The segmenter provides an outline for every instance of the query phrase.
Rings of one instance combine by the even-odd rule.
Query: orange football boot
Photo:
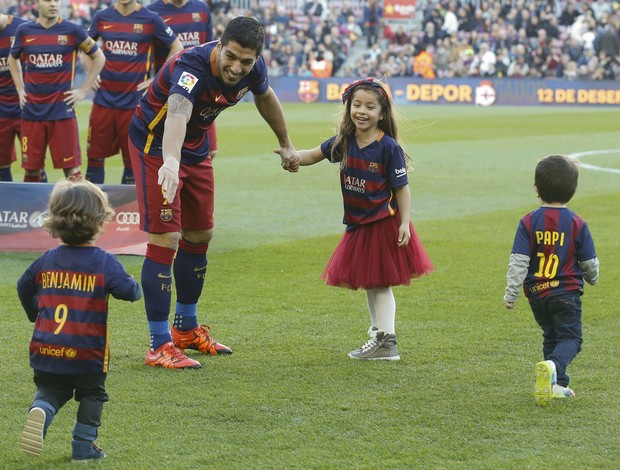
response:
[[[225,354],[232,354],[232,349],[214,340],[210,335],[210,326],[206,325],[201,325],[187,332],[182,332],[171,326],[171,335],[175,346],[181,350],[190,349],[197,350],[204,354],[212,355]]]
[[[201,364],[199,362],[187,357],[183,352],[174,346],[173,342],[167,342],[155,351],[148,347],[145,364],[154,367],[158,367],[177,369],[191,368],[196,369],[201,368]]]

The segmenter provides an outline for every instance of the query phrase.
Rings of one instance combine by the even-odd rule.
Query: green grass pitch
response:
[[[199,320],[211,325],[214,336],[235,350],[231,357],[201,357],[202,370],[174,371],[147,368],[143,363],[149,335],[142,302],[131,304],[111,299],[109,325],[112,359],[107,385],[111,400],[105,407],[98,443],[109,453],[101,467],[115,469],[203,468],[532,468],[536,467],[613,468],[620,467],[620,404],[617,377],[620,366],[620,324],[617,307],[620,278],[620,108],[570,108],[413,106],[399,109],[401,140],[415,162],[411,180],[413,221],[437,269],[432,275],[395,289],[397,309],[396,325],[402,361],[392,363],[351,361],[346,354],[364,341],[369,322],[364,293],[326,287],[318,277],[341,234],[342,204],[336,167],[324,162],[291,175],[281,170],[274,148],[278,144],[252,104],[241,104],[218,118],[219,153],[214,162],[216,177],[216,235],[211,244],[207,280],[199,308]],[[546,410],[535,405],[532,394],[534,364],[541,359],[541,335],[523,296],[514,311],[503,309],[502,300],[508,257],[519,218],[538,204],[532,184],[535,162],[550,153],[611,152],[583,156],[581,160],[604,170],[582,169],[578,192],[569,205],[589,222],[601,263],[600,283],[584,292],[584,349],[569,368],[576,399],[554,402]],[[28,344],[32,329],[15,294],[15,281],[36,255],[2,253],[0,276],[0,436],[0,468],[66,468],[70,460],[70,442],[77,404],[71,402],[58,414],[47,435],[42,456],[35,462],[21,453],[18,440],[34,390],[28,360]],[[339,105],[284,105],[292,138],[297,149],[315,147],[332,134]],[[107,183],[120,183],[120,156],[107,161]],[[139,280],[142,258],[122,255],[121,261]],[[79,108],[82,137],[86,137],[89,104]],[[60,178],[59,172],[50,170],[50,182]],[[23,177],[17,165],[13,166],[16,181]]]

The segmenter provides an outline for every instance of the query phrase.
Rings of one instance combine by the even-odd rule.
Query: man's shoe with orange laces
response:
[[[180,369],[191,368],[196,369],[201,368],[201,364],[199,362],[187,357],[183,352],[174,346],[173,342],[166,342],[155,351],[148,347],[145,364],[154,367],[159,367],[175,369]]]
[[[214,340],[210,335],[210,327],[206,325],[201,325],[189,331],[185,332],[180,331],[173,326],[171,329],[171,335],[175,346],[181,350],[190,349],[196,350],[208,355],[228,354],[232,354],[232,350],[228,347]]]

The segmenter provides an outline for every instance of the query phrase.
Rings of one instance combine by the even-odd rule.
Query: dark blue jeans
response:
[[[42,400],[52,405],[57,413],[73,396],[79,403],[77,414],[77,422],[95,427],[100,427],[103,404],[109,400],[105,387],[106,374],[83,375],[75,375],[55,374],[34,370],[34,379],[37,389],[34,400]]]
[[[555,363],[557,371],[557,384],[567,387],[569,383],[569,377],[566,373],[567,367],[581,349],[582,341],[582,306],[580,294],[576,292],[550,298],[546,298],[530,304],[532,311],[537,322],[543,330],[543,355],[545,360],[551,360]]]

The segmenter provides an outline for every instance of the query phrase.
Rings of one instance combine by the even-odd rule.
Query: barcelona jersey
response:
[[[193,104],[192,116],[187,124],[185,140],[181,152],[181,162],[185,164],[198,164],[209,155],[209,142],[206,130],[221,112],[236,104],[249,92],[258,95],[264,94],[269,88],[266,65],[263,57],[259,56],[252,70],[235,85],[227,86],[220,80],[217,65],[218,42],[215,41],[181,51],[170,59],[157,74],[138,106],[129,127],[129,135],[134,145],[146,154],[162,157],[162,139],[166,114],[168,97],[173,94],[181,94]]]
[[[7,25],[4,30],[0,31],[0,118],[6,119],[19,118],[21,113],[17,92],[9,70],[7,59],[18,26],[27,21],[9,14]]]
[[[95,14],[89,32],[90,37],[96,40],[100,39],[102,49],[106,58],[106,62],[100,74],[101,83],[93,101],[102,106],[115,109],[134,109],[142,94],[137,88],[137,84],[147,79],[153,65],[154,49],[156,42],[165,46],[166,56],[170,45],[175,41],[175,35],[159,16],[138,4],[136,10],[127,16],[123,16],[115,5]]]
[[[564,207],[541,207],[521,218],[511,252],[530,256],[530,263],[523,287],[525,295],[531,303],[548,296],[555,296],[570,291],[583,291],[583,275],[578,262],[590,260],[596,257],[593,240],[586,222],[572,211]]]
[[[115,256],[95,246],[72,246],[62,245],[47,252],[29,266],[17,283],[17,290],[20,300],[31,320],[36,319],[30,346],[30,364],[35,370],[60,374],[95,374],[108,372],[109,351],[107,329],[109,295],[122,300],[134,301],[141,297],[141,287],[125,270]]]
[[[381,132],[377,139],[370,144],[363,148],[358,147],[354,134],[350,136],[345,170],[340,172],[341,185],[343,197],[344,211],[343,223],[347,225],[347,231],[359,225],[372,223],[387,217],[394,216],[397,211],[397,204],[393,189],[408,184],[407,168],[404,153],[402,149],[395,139]],[[331,151],[335,136],[321,144],[321,149],[325,158],[335,163],[341,160],[338,156],[332,158]]]
[[[211,13],[207,4],[199,0],[189,0],[185,5],[178,7],[168,0],[158,0],[150,5],[146,8],[158,14],[163,20],[173,31],[182,44],[183,48],[187,48],[205,43],[213,40],[212,19]],[[156,69],[159,70],[165,61],[167,56],[163,50],[156,50]]]
[[[22,63],[27,101],[22,111],[22,118],[26,120],[39,121],[51,121],[75,118],[75,110],[64,102],[66,92],[72,90],[78,49],[91,56],[99,48],[82,27],[61,18],[51,27],[45,28],[37,21],[24,23],[17,29],[15,39],[10,53],[15,59],[23,58]]]

